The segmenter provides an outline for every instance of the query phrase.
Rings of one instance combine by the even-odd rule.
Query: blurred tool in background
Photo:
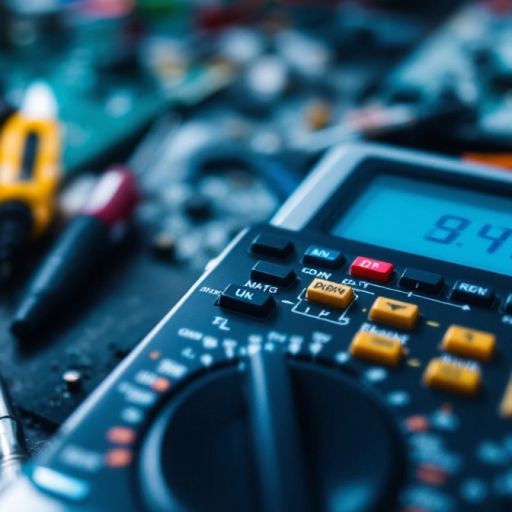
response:
[[[39,329],[55,319],[65,314],[65,303],[73,303],[73,296],[105,256],[110,246],[119,241],[126,231],[127,225],[131,219],[138,199],[137,189],[134,176],[127,168],[116,166],[106,171],[101,177],[83,211],[70,224],[45,259],[34,277],[28,292],[15,315],[11,327],[12,332],[18,336],[25,337],[37,333]]]
[[[10,396],[4,381],[0,378],[0,491],[19,476],[23,464],[28,457],[22,430],[19,420],[15,414],[11,403]]]
[[[30,239],[41,235],[49,226],[54,213],[55,197],[60,171],[60,140],[59,127],[56,120],[57,112],[56,100],[47,85],[43,83],[37,83],[28,88],[22,108],[8,119],[0,135],[0,277],[4,279],[10,276],[14,262],[26,247]]]

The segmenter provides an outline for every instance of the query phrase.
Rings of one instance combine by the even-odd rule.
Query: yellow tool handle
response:
[[[58,123],[53,120],[47,120],[27,119],[17,113],[9,118],[0,135],[0,204],[9,201],[18,201],[28,205],[33,215],[34,224],[32,234],[37,237],[47,228],[51,221],[55,207],[55,197],[60,175],[60,136]],[[31,133],[38,137],[38,141],[33,170],[30,176],[23,176],[23,161],[26,142]]]

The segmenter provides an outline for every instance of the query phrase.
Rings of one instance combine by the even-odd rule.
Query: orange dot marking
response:
[[[161,377],[158,377],[154,382],[152,386],[153,390],[157,391],[158,392],[164,392],[168,390],[170,388],[171,384],[169,380],[165,378]]]
[[[424,416],[416,415],[418,416],[412,416],[406,419],[405,424],[409,431],[416,432],[423,432],[428,431],[429,425],[428,419]]]
[[[134,442],[135,438],[135,433],[132,429],[124,427],[112,427],[107,433],[107,438],[110,442],[118,444],[130,444]]]
[[[417,478],[428,485],[433,485],[442,486],[446,481],[447,476],[444,470],[440,467],[429,464],[423,464],[418,467],[417,474]]]
[[[118,448],[120,449],[113,449],[107,452],[105,458],[106,465],[111,468],[118,468],[125,467],[131,464],[133,459],[133,455],[131,451],[124,449]]]

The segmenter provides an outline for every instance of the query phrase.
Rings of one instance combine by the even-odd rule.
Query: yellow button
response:
[[[439,359],[434,359],[429,362],[423,377],[424,382],[428,387],[433,388],[440,389],[466,395],[474,395],[478,390],[481,383],[481,374],[479,368],[470,368],[461,366],[455,363]]]
[[[306,298],[311,301],[338,308],[345,308],[349,305],[353,298],[353,291],[351,287],[334,282],[316,278],[311,283],[307,289],[306,294]]]
[[[451,325],[443,337],[442,346],[443,350],[458,356],[478,359],[485,361],[490,359],[493,354],[495,346],[495,335],[491,333],[468,328],[456,325]]]
[[[395,339],[367,332],[358,332],[354,337],[350,346],[350,353],[354,356],[370,360],[379,363],[391,366],[397,365],[400,360],[402,352],[401,342]]]
[[[404,329],[412,329],[415,325],[419,316],[419,309],[417,305],[383,297],[378,297],[373,304],[370,311],[369,316],[371,320],[383,323],[392,326]]]
[[[503,417],[511,419],[512,417],[512,375],[511,375],[507,384],[500,406],[500,413]]]

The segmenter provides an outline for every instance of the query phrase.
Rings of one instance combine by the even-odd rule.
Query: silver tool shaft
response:
[[[12,407],[9,394],[5,382],[0,378],[0,489],[4,488],[8,483],[17,478],[21,470],[23,464],[27,458],[27,452],[21,427]]]

